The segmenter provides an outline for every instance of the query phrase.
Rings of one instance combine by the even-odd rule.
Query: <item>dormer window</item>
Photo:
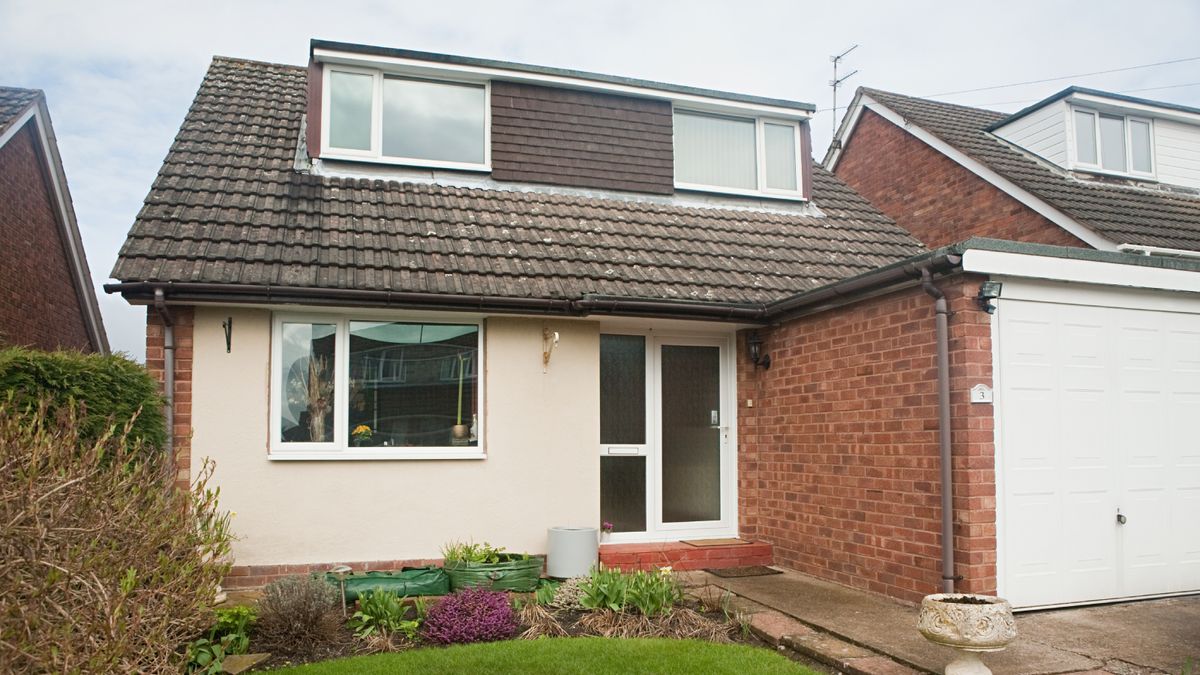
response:
[[[1148,119],[1099,112],[1090,110],[1073,109],[1073,120],[1075,135],[1075,164],[1080,169],[1149,176],[1154,174],[1153,157],[1152,122]]]
[[[677,188],[752,195],[801,197],[800,156],[800,129],[797,121],[723,115],[705,112],[676,110],[674,114],[674,148],[675,182]]]
[[[459,82],[396,76],[378,71],[329,65],[325,72],[324,102],[323,156],[339,159],[364,159],[389,163],[472,170],[489,170],[488,87],[486,83]]]

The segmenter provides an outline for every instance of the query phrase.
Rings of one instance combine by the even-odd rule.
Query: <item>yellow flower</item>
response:
[[[668,575],[672,573],[672,566],[665,566],[660,568],[659,567],[659,572],[664,575]]]
[[[364,424],[360,424],[352,430],[352,435],[357,435],[370,434],[372,431],[369,426]]]

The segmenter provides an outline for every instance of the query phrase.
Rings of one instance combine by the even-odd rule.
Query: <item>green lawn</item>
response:
[[[596,675],[629,673],[634,674],[688,675],[699,673],[809,675],[813,672],[768,649],[739,645],[723,645],[690,640],[650,639],[568,638],[564,639],[516,640],[438,648],[425,648],[399,653],[356,657],[272,671],[300,675],[367,675],[389,673],[499,673]]]

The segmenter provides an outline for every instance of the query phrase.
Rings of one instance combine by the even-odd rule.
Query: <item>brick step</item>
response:
[[[670,567],[675,570],[720,569],[745,566],[773,564],[773,550],[771,544],[763,542],[754,542],[717,546],[694,546],[680,542],[655,542],[647,543],[601,544],[599,553],[600,562],[606,566],[627,570],[651,570],[663,567]]]

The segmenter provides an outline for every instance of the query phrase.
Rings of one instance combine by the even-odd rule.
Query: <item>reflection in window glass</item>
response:
[[[485,162],[485,89],[481,86],[388,77],[383,83],[383,156],[479,164]]]
[[[1100,131],[1101,165],[1103,169],[1122,172],[1126,170],[1126,156],[1124,118],[1115,116],[1100,115]]]
[[[769,189],[793,191],[797,189],[797,171],[795,129],[789,125],[764,123],[765,137],[766,183]]]
[[[347,442],[352,446],[375,447],[436,447],[477,445],[478,326],[473,325],[351,321],[349,325],[349,418]]]
[[[1151,141],[1150,124],[1146,122],[1137,120],[1130,120],[1130,132],[1132,171],[1147,173],[1152,173],[1151,150]]]
[[[1093,114],[1076,110],[1075,115],[1076,152],[1077,161],[1084,164],[1097,164],[1097,158],[1095,128],[1095,120]]]
[[[334,380],[336,328],[333,324],[284,322],[282,326],[281,370],[283,399],[281,409],[281,441],[286,442],[333,442],[335,392]]]
[[[332,147],[367,151],[371,150],[371,126],[374,77],[366,74],[332,71],[329,78],[330,98],[329,142]]]
[[[679,183],[757,190],[756,140],[755,121],[751,119],[733,118],[693,113],[676,112],[674,116],[674,154],[676,179]]]

